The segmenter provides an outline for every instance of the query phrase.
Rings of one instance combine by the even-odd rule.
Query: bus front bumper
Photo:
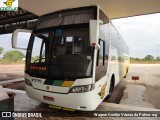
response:
[[[25,87],[27,95],[33,99],[37,100],[38,101],[52,105],[59,106],[63,107],[68,108],[79,110],[86,111],[92,111],[96,109],[98,105],[96,102],[96,98],[94,97],[95,95],[93,91],[95,90],[93,90],[88,92],[82,93],[71,93],[65,94],[55,93],[44,91],[39,90],[35,89],[34,88],[30,86],[25,84]],[[55,99],[51,101],[44,99],[44,95],[45,96]]]

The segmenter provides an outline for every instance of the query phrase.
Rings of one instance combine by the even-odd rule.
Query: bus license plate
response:
[[[54,98],[46,96],[43,96],[43,99],[49,101],[54,101]]]

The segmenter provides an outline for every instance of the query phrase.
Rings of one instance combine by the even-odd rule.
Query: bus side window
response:
[[[32,52],[31,59],[31,63],[40,62],[40,55],[42,51],[42,47],[43,39],[39,37],[35,36],[35,40],[34,40]]]
[[[43,34],[41,35],[35,35],[35,39],[34,39],[32,51],[31,56],[31,63],[35,63],[46,62],[47,60],[48,52],[47,54],[48,50],[47,52],[46,48],[47,50],[46,45],[48,37],[48,34]]]
[[[43,41],[41,46],[40,57],[40,62],[46,62],[46,45],[44,41]]]
[[[105,76],[107,67],[104,65],[106,65],[105,62],[105,42],[103,40],[99,39],[99,41],[100,49],[98,50],[97,57],[97,63],[96,70],[95,81],[97,81],[101,79],[101,78]]]
[[[103,65],[104,67],[105,55],[105,41],[101,40],[100,38],[99,41],[100,49],[98,50],[97,59],[97,66],[102,66]]]

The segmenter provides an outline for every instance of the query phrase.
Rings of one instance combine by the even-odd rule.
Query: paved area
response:
[[[125,80],[127,83],[125,91],[124,89],[124,94],[120,102],[120,104],[130,105],[137,106],[145,107],[154,108],[160,109],[160,102],[157,101],[160,101],[160,64],[140,64],[140,65],[135,64],[131,64],[130,67],[129,72],[126,79]],[[138,76],[139,78],[140,79],[136,81],[132,80],[132,76]]]
[[[129,70],[129,72],[126,79],[127,81],[127,82],[131,83],[135,83],[135,82],[135,81],[132,81],[131,78],[133,76],[139,76],[139,80],[137,82],[136,80],[136,85],[137,84],[139,84],[149,87],[160,88],[160,64],[131,64]]]
[[[125,91],[124,89],[124,94],[120,102],[120,104],[135,106],[150,108],[154,108],[154,106],[146,101],[145,102],[144,93],[146,91],[146,87],[141,85],[139,85],[133,84],[135,85],[128,84],[126,87]]]

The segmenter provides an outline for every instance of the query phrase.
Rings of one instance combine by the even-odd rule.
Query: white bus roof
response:
[[[20,7],[35,14],[39,16],[49,13],[57,11],[64,9],[74,8],[78,7],[95,5],[99,5],[111,20],[112,19],[127,17],[141,15],[147,14],[158,13],[160,12],[160,0],[19,0],[19,7]]]

